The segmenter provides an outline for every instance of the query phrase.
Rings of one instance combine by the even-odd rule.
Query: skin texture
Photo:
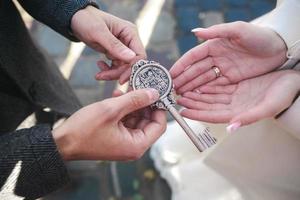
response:
[[[165,112],[160,110],[153,111],[146,107],[158,100],[159,96],[158,91],[151,89],[145,89],[141,90],[133,91],[123,95],[120,91],[113,92],[115,97],[99,102],[92,104],[81,109],[74,114],[69,118],[60,126],[53,131],[53,136],[60,152],[64,160],[134,160],[140,158],[147,149],[159,138],[166,128],[166,119]]]
[[[71,22],[71,28],[75,36],[89,46],[97,51],[105,54],[108,59],[112,61],[110,65],[101,60],[97,64],[101,71],[94,76],[98,80],[114,80],[118,79],[121,84],[127,81],[130,74],[130,66],[139,59],[146,58],[146,53],[138,34],[136,26],[130,22],[116,17],[100,10],[92,6],[88,6],[84,9],[80,10],[73,15]]]
[[[275,32],[270,29],[244,22],[235,22],[233,23],[216,25],[206,29],[201,28],[194,30],[196,36],[207,41],[197,46],[186,53],[175,63],[170,71],[177,93],[182,94],[186,92],[191,91],[203,85],[230,85],[246,79],[262,75],[268,72],[272,71],[285,62],[287,49],[284,42]],[[222,77],[217,78],[213,70],[210,69],[216,65],[221,71]]]
[[[239,126],[251,124],[262,119],[274,117],[289,107],[298,93],[300,88],[300,72],[289,70],[282,71],[272,72],[255,78],[243,80],[235,84],[225,85],[208,85],[198,88],[198,92],[190,91],[183,94],[183,97],[178,100],[179,104],[187,108],[181,112],[182,116],[192,119],[215,123],[227,123],[234,124]]]

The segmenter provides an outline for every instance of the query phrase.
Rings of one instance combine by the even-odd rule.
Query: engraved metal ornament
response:
[[[130,84],[135,91],[136,89],[153,88],[158,91],[160,96],[159,100],[152,105],[153,108],[157,108],[167,110],[169,105],[175,105],[176,102],[172,94],[173,90],[173,85],[171,77],[167,69],[158,63],[153,61],[140,60],[132,66],[132,71],[130,79]]]

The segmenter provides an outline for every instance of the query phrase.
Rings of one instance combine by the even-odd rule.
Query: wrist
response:
[[[78,10],[72,17],[70,23],[70,30],[71,34],[77,37],[80,35],[80,27],[81,27],[85,24],[87,20],[88,22],[91,17],[91,14],[96,10],[98,10],[98,7],[93,5],[87,5],[87,6],[83,8]]]
[[[71,134],[68,134],[68,130],[62,125],[53,130],[52,133],[54,140],[56,144],[57,148],[63,159],[63,160],[67,161],[72,160],[72,159],[74,156],[74,140],[71,136]]]

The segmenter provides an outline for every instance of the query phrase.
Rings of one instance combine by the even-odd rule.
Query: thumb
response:
[[[96,42],[98,43],[105,48],[106,51],[114,57],[125,62],[130,62],[136,55],[136,53],[125,45],[118,39],[106,28],[103,32],[99,33],[96,38]]]
[[[251,108],[248,110],[239,114],[233,118],[232,119],[229,126],[234,124],[247,125],[251,124],[263,119],[275,116],[277,113],[277,109],[271,105],[267,105],[264,103],[263,103],[259,105],[254,107],[255,108]]]
[[[122,118],[128,114],[135,111],[148,106],[155,102],[159,99],[159,94],[157,90],[150,88],[146,88],[148,89],[143,89],[132,91],[119,97],[115,98],[116,102],[115,106],[116,105],[120,118]]]

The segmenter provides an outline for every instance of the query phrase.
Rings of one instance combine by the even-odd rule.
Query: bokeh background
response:
[[[249,21],[268,12],[276,6],[276,0],[99,0],[101,9],[137,24],[139,32],[148,54],[148,58],[159,62],[168,68],[185,52],[199,43],[190,30],[197,27],[207,27],[216,24],[240,20]],[[63,200],[67,199],[78,200],[86,199],[91,200],[165,200],[171,199],[171,192],[167,184],[153,167],[153,163],[147,153],[140,160],[133,162],[78,161],[68,163],[69,171],[73,181],[64,188],[44,198],[46,200]],[[46,26],[33,19],[20,8],[27,26],[38,45],[55,60],[66,79],[67,79],[83,105],[102,100],[111,96],[112,91],[116,88],[123,88],[114,81],[98,82],[93,78],[98,69],[95,63],[103,56],[81,43],[72,43]],[[29,119],[23,126],[31,126],[34,121]]]

